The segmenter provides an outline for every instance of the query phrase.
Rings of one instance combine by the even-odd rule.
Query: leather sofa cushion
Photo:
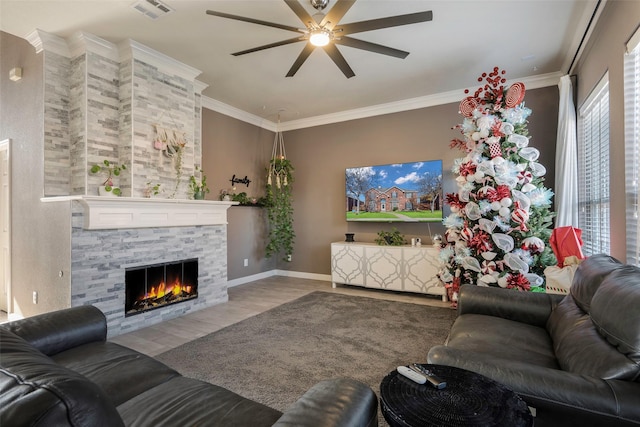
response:
[[[114,405],[117,406],[143,392],[180,375],[174,370],[152,358],[136,351],[110,342],[93,342],[59,353],[51,358],[56,362],[68,368],[80,373],[101,387]]]
[[[634,362],[619,352],[599,334],[593,324],[591,317],[578,306],[571,296],[567,296],[553,311],[548,322],[548,330],[553,342],[554,351],[561,369],[574,373],[606,379],[634,379],[638,368]]]
[[[218,425],[227,427],[242,426],[250,426],[254,427],[271,426],[281,417],[282,413],[259,403],[249,400],[221,387],[196,380],[183,377],[176,377],[124,403],[117,408],[128,427],[145,426],[164,427]]]
[[[104,314],[97,308],[93,306],[81,306],[57,311],[53,317],[50,312],[7,323],[3,327],[19,336],[46,355],[50,356],[65,350],[93,341],[106,341],[107,328]]]
[[[591,310],[591,318],[599,334],[605,338],[619,352],[634,362],[637,366],[636,377],[640,376],[638,364],[640,359],[640,269],[629,264],[611,273],[604,281],[592,299]]]
[[[456,349],[488,354],[497,359],[509,359],[555,369],[559,368],[553,350],[553,345],[546,330],[543,328],[502,318],[484,315],[467,313],[458,317],[453,325],[446,345]]]
[[[617,260],[609,255],[599,254],[588,257],[581,263],[575,273],[572,284],[570,288],[570,294],[573,298],[578,306],[585,312],[589,313],[591,304],[591,300],[606,276],[623,265]]]
[[[115,407],[111,404],[101,389],[81,375],[57,364],[24,340],[6,329],[0,327],[0,337],[2,348],[2,357],[0,361],[0,393],[2,400],[0,407],[0,426],[16,425],[43,426],[76,426],[115,427],[124,425]]]

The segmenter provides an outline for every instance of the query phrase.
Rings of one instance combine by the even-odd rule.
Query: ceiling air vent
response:
[[[149,18],[154,20],[160,17],[175,11],[165,4],[157,0],[139,0],[132,5],[133,8],[143,14]]]

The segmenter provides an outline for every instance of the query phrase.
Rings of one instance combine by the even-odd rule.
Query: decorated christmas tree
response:
[[[467,155],[454,161],[453,169],[459,191],[445,195],[452,212],[443,222],[447,229],[441,247],[440,256],[442,267],[438,275],[445,285],[451,301],[455,303],[460,285],[471,284],[540,292],[545,292],[544,268],[557,263],[549,242],[554,214],[550,210],[553,193],[543,185],[546,169],[537,160],[540,153],[535,147],[529,147],[527,120],[532,111],[524,106],[525,86],[521,83],[515,83],[505,89],[505,72],[495,67],[491,73],[485,73],[477,79],[482,84],[472,96],[468,96],[460,103],[460,114],[464,116],[463,123],[456,126],[465,138],[451,140],[451,148],[463,151]]]

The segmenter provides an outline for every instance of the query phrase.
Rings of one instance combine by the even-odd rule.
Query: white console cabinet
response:
[[[338,284],[356,285],[372,288],[428,294],[441,296],[446,302],[446,290],[436,275],[439,268],[438,250],[432,247],[424,246],[382,246],[371,243],[341,242],[333,242],[331,246],[331,269],[333,288]]]

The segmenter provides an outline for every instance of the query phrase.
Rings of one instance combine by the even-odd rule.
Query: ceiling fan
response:
[[[233,53],[232,55],[237,56],[298,42],[303,41],[307,42],[305,46],[287,73],[285,77],[293,77],[316,47],[321,47],[329,56],[348,79],[356,75],[336,46],[341,45],[404,59],[410,53],[401,50],[349,37],[350,34],[429,21],[433,18],[432,11],[421,12],[375,19],[345,24],[339,24],[340,20],[354,4],[356,0],[337,0],[326,15],[321,12],[328,4],[330,0],[310,0],[312,5],[318,12],[311,16],[297,0],[283,0],[304,24],[306,28],[300,28],[209,10],[205,12],[210,15],[252,23],[299,33],[300,36]]]

